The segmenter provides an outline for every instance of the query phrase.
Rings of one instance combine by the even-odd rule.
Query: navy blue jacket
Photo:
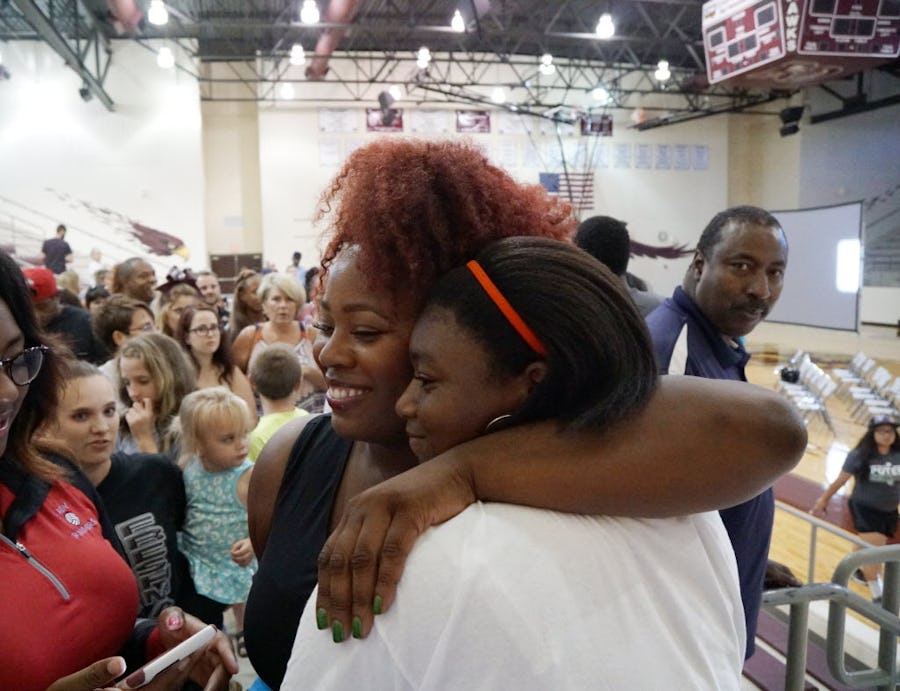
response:
[[[653,341],[655,354],[661,374],[683,374],[715,379],[746,381],[744,368],[750,356],[739,341],[729,344],[707,319],[690,297],[681,287],[677,287],[672,297],[667,299],[646,318]],[[753,654],[755,633],[762,595],[774,518],[774,491],[770,488],[759,495],[739,505],[719,511],[735,552],[739,575],[741,595],[745,613],[747,630],[747,659]],[[687,358],[684,372],[669,372],[669,366],[677,344],[686,328]]]

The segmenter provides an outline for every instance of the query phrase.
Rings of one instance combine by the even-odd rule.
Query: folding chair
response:
[[[855,419],[862,423],[874,417],[885,416],[900,417],[900,381],[900,375],[893,382],[882,390],[880,396],[862,400],[855,411]]]
[[[869,360],[868,356],[862,351],[858,351],[851,360],[847,368],[833,368],[831,371],[832,376],[837,380],[839,391],[845,387],[855,384],[861,383],[862,379],[861,373],[863,365]]]
[[[809,377],[806,390],[795,389],[785,393],[802,415],[805,424],[808,425],[814,417],[818,416],[828,428],[832,435],[836,437],[834,426],[827,405],[827,400],[836,392],[838,384],[828,375],[829,374],[814,364],[814,369]]]
[[[806,381],[811,371],[815,366],[811,359],[809,354],[802,351],[798,351],[787,366],[797,368],[799,374],[797,382],[792,382],[786,381],[780,378],[780,367],[776,369],[776,373],[779,377],[775,386],[776,390],[785,393],[788,391],[799,389],[807,389]]]
[[[887,391],[891,378],[891,374],[884,366],[880,366],[875,369],[867,386],[850,386],[848,404],[851,416],[855,419],[859,418],[860,412],[864,410],[867,401],[885,404],[890,402],[882,395]]]
[[[868,382],[867,378],[873,371],[876,365],[876,361],[872,358],[866,357],[855,371],[855,377],[845,377],[840,383],[838,391],[838,395],[844,398],[850,395],[849,392],[856,386],[868,388]]]

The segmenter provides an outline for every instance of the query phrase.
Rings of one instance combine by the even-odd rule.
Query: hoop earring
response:
[[[499,416],[498,416],[488,422],[484,430],[484,433],[490,433],[501,429],[505,426],[504,423],[512,419],[512,414],[504,414]]]

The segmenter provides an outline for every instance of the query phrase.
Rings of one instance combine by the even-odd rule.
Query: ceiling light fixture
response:
[[[282,100],[292,100],[295,95],[294,86],[290,83],[286,82],[282,83],[279,91],[279,95]]]
[[[669,80],[671,76],[671,72],[669,66],[669,62],[665,60],[660,60],[658,63],[657,68],[654,74],[655,79],[661,82],[665,82]]]
[[[305,53],[302,45],[298,43],[294,43],[291,48],[289,60],[290,64],[296,66],[300,66],[306,63]]]
[[[404,93],[403,88],[399,85],[395,84],[389,87],[388,92],[395,101],[400,100],[404,97]]]
[[[417,57],[416,64],[419,69],[426,69],[429,65],[432,59],[432,56],[430,51],[426,46],[421,46],[417,53]]]
[[[304,0],[300,12],[300,18],[302,23],[307,24],[315,24],[319,22],[320,18],[320,12],[316,0]]]
[[[546,75],[551,75],[556,71],[556,67],[553,63],[553,57],[550,53],[546,53],[541,56],[541,63],[539,67],[540,73]]]
[[[150,23],[154,25],[161,26],[167,24],[168,20],[168,12],[164,3],[163,0],[151,0],[147,14],[147,18]]]
[[[175,64],[175,60],[174,55],[170,48],[163,46],[158,50],[156,61],[159,68],[166,69],[171,69]]]
[[[610,39],[615,33],[615,26],[611,14],[607,12],[602,14],[599,19],[596,28],[596,34],[601,39]]]
[[[611,99],[609,91],[602,85],[597,85],[591,92],[591,97],[601,105],[607,105]]]
[[[498,86],[493,89],[491,96],[492,101],[497,104],[502,104],[506,102],[506,90],[502,87]]]
[[[451,28],[454,32],[461,33],[465,31],[465,22],[459,9],[455,10],[455,11],[450,24]]]

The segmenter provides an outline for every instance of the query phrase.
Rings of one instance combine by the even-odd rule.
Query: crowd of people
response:
[[[110,685],[116,678],[202,629],[204,623],[179,607],[167,606],[155,620],[142,617],[141,574],[131,568],[123,544],[129,535],[118,533],[96,488],[75,464],[86,447],[68,443],[42,445],[45,435],[55,435],[58,427],[92,413],[70,412],[66,395],[61,409],[57,404],[68,383],[69,350],[41,328],[36,320],[30,287],[14,260],[0,252],[0,416],[0,564],[9,592],[0,602],[3,653],[16,663],[1,666],[0,687],[25,690],[82,691]],[[179,665],[171,668],[155,681],[156,688],[180,688],[188,678],[210,688],[227,688],[228,679],[238,668],[231,644],[220,632],[212,644]],[[95,456],[110,448],[109,438],[86,446]],[[116,409],[100,405],[99,416],[108,428]],[[102,472],[93,476],[102,485]]]
[[[0,687],[68,691],[99,687],[210,622],[221,628],[225,609],[231,607],[237,627],[154,685],[179,689],[185,680],[225,689],[238,655],[249,655],[261,688],[560,688],[665,686],[676,677],[692,688],[737,689],[752,644],[762,588],[799,584],[789,571],[768,561],[773,481],[796,464],[805,447],[805,428],[785,398],[746,382],[744,338],[777,301],[789,251],[778,221],[759,208],[737,207],[719,214],[703,232],[682,286],[668,299],[635,291],[626,281],[628,235],[623,222],[605,216],[579,226],[570,207],[539,188],[519,184],[469,144],[384,140],[356,150],[323,194],[315,220],[327,229],[321,266],[307,270],[298,251],[284,271],[239,273],[229,303],[214,272],[174,269],[158,284],[153,266],[140,256],[98,269],[92,285],[68,289],[80,305],[62,303],[59,277],[72,261],[64,230],[44,248],[48,266],[20,269],[2,254],[0,317],[0,566],[37,601],[40,622],[23,599],[0,603],[0,621],[35,621],[26,631],[4,625],[0,642],[26,662],[0,671]],[[60,627],[74,643],[50,654],[40,642],[48,627]],[[897,437],[873,431],[878,454],[896,454]],[[868,515],[863,530],[886,531]],[[350,649],[332,643],[369,637]],[[654,665],[635,655],[650,646]],[[97,611],[108,617],[98,636]]]
[[[108,685],[126,666],[131,670],[209,623],[222,627],[224,609],[233,607],[236,629],[205,648],[187,671],[177,670],[154,682],[154,688],[178,688],[190,678],[223,689],[237,668],[234,652],[243,653],[242,609],[255,568],[246,512],[249,479],[248,436],[255,431],[260,413],[270,413],[268,399],[257,396],[244,370],[252,366],[260,382],[285,380],[283,359],[251,356],[238,367],[231,358],[230,313],[215,273],[174,268],[159,285],[153,267],[139,256],[124,260],[108,271],[100,266],[86,290],[70,279],[71,247],[63,257],[52,240],[44,246],[47,265],[18,268],[12,257],[2,254],[3,300],[0,311],[3,333],[0,488],[0,559],[14,584],[22,584],[25,607],[30,597],[42,599],[40,606],[27,612],[9,601],[0,608],[2,621],[42,619],[12,644],[13,628],[5,625],[10,651],[22,664],[0,673],[1,688],[74,690]],[[299,376],[276,403],[305,414],[298,405],[320,379],[303,375],[297,351],[288,350]],[[48,628],[73,642],[48,665],[39,659]],[[295,301],[288,309],[296,320],[307,296],[293,276],[282,275],[277,284]],[[285,417],[268,418],[258,434],[269,437]],[[79,547],[65,542],[54,518],[71,527],[67,534]],[[92,637],[97,617],[107,618],[100,635]],[[243,283],[250,286],[260,275],[248,271]],[[103,578],[91,577],[93,568],[103,572]],[[253,297],[265,305],[265,293]]]

